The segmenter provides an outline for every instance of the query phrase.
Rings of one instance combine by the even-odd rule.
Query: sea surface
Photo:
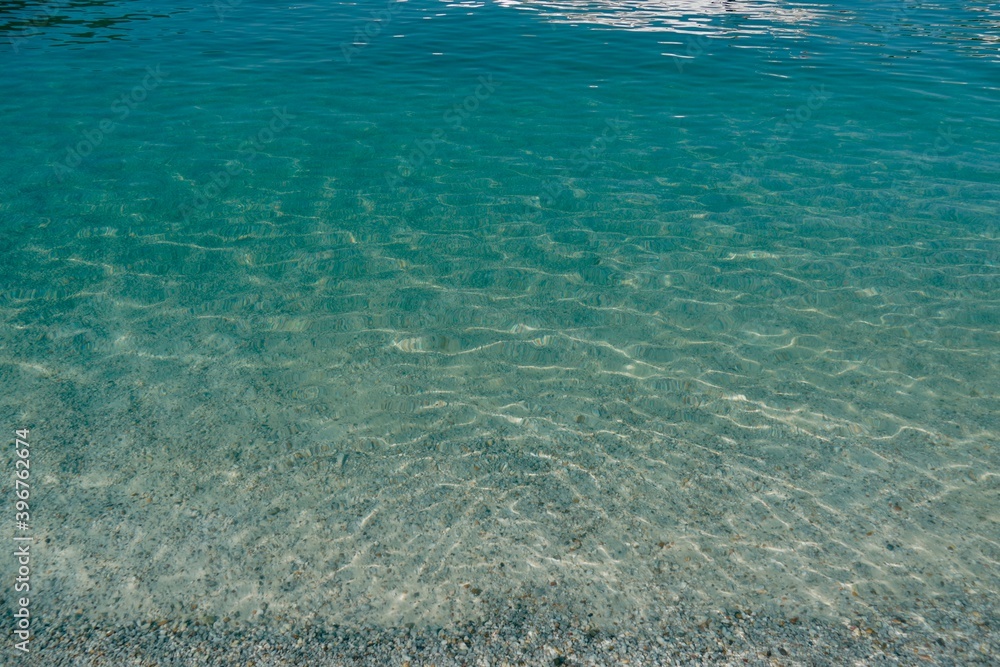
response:
[[[39,621],[61,609],[127,623],[186,615],[196,621],[437,624],[481,616],[490,603],[546,601],[606,625],[674,603],[707,610],[732,606],[843,620],[865,613],[912,614],[926,607],[995,610],[1000,585],[1000,2],[899,0],[815,2],[685,0],[312,2],[56,1],[0,3],[0,429],[30,429],[34,604]],[[14,490],[5,485],[4,523],[13,536]],[[17,563],[4,556],[0,571],[11,582]]]

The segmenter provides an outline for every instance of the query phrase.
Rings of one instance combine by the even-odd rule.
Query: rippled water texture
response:
[[[992,2],[451,2],[73,2],[1,4],[0,349],[3,428],[32,427],[39,614],[76,607],[126,620],[153,618],[198,604],[200,612],[394,625],[476,617],[489,600],[549,598],[606,623],[663,603],[715,607],[736,603],[837,618],[997,599],[1000,546],[997,457],[1000,378],[1000,124],[1000,6]]]

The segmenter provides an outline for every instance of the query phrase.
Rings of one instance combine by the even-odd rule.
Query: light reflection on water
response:
[[[760,1],[679,0],[629,1],[545,1],[495,0],[500,5],[536,13],[543,20],[558,23],[597,25],[635,31],[691,33],[709,35],[721,35],[733,33],[790,35],[801,34],[807,26],[829,19],[851,20],[851,11],[840,11],[828,4],[795,3]]]

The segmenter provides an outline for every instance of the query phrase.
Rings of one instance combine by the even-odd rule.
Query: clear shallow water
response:
[[[162,7],[138,3],[53,3],[50,10],[4,5],[1,185],[3,421],[36,432],[40,605],[78,606],[130,620],[177,613],[196,602],[205,613],[389,624],[475,617],[489,600],[547,598],[610,622],[667,602],[713,607],[740,604],[836,617],[996,599],[1000,244],[998,240],[998,22],[997,3],[401,3],[271,5],[251,1]]]

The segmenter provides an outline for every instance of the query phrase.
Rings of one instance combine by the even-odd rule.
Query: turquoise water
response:
[[[5,3],[0,11],[2,82],[0,140],[0,340],[4,428],[32,428],[39,612],[79,607],[129,621],[190,609],[247,620],[275,617],[393,625],[475,617],[491,599],[551,598],[608,622],[663,604],[743,605],[838,617],[998,599],[1000,328],[1000,4],[986,2],[538,2],[218,3]]]

